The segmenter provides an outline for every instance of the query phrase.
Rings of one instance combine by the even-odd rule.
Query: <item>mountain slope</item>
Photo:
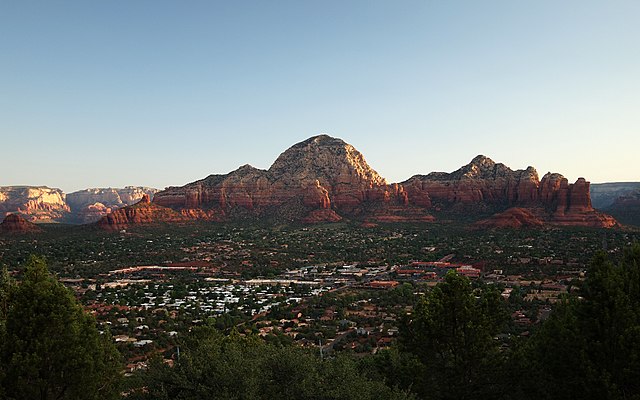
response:
[[[171,187],[155,194],[153,204],[159,207],[154,218],[158,222],[175,221],[178,214],[182,220],[197,219],[220,221],[243,220],[319,222],[330,222],[348,219],[366,222],[425,222],[435,220],[431,212],[444,213],[450,218],[476,221],[484,216],[495,215],[477,226],[518,226],[569,225],[611,227],[617,223],[612,218],[597,212],[592,208],[589,192],[589,182],[581,178],[571,185],[563,175],[548,173],[540,181],[537,172],[533,167],[515,171],[484,156],[477,156],[470,163],[451,173],[436,172],[425,175],[417,175],[402,183],[390,184],[368,165],[363,155],[347,142],[325,135],[318,135],[296,144],[282,153],[267,171],[245,165],[225,175],[211,175],[201,180],[179,187]],[[129,219],[126,210],[119,214],[118,224],[136,223],[132,213]]]

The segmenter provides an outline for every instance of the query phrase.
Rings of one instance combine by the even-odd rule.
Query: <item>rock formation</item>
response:
[[[477,228],[511,228],[534,227],[540,227],[544,225],[543,221],[541,220],[530,210],[517,207],[512,207],[503,212],[494,215],[487,219],[479,221],[473,225]]]
[[[156,193],[152,203],[142,203],[116,211],[101,220],[101,225],[124,225],[134,223],[183,221],[193,219],[224,221],[240,219],[294,221],[307,223],[339,221],[345,219],[356,220],[369,224],[381,222],[428,222],[434,220],[433,212],[448,214],[447,220],[462,216],[472,220],[482,214],[496,214],[491,219],[478,223],[477,227],[508,226],[512,227],[539,226],[545,224],[608,227],[615,225],[615,220],[594,210],[591,205],[588,182],[581,178],[571,185],[562,175],[548,173],[540,180],[534,167],[515,171],[484,156],[477,156],[467,165],[451,173],[434,172],[427,175],[417,175],[400,184],[390,184],[368,165],[363,156],[352,146],[339,139],[322,134],[296,144],[281,154],[267,171],[245,165],[225,175],[211,175],[201,180],[179,187],[171,187]]]
[[[621,197],[631,194],[640,190],[640,182],[614,182],[610,183],[590,184],[590,194],[593,207],[599,210],[607,210]]]
[[[145,194],[139,202],[131,206],[124,207],[116,210],[104,216],[97,222],[98,226],[108,229],[121,229],[133,224],[147,224],[159,222],[183,222],[190,219],[171,209],[151,203],[149,195]]]
[[[259,218],[278,215],[286,219],[306,222],[339,221],[345,216],[365,215],[369,207],[382,204],[408,207],[408,198],[401,185],[388,185],[384,179],[368,165],[363,156],[352,146],[339,139],[324,135],[319,135],[297,144],[282,153],[268,170],[262,170],[246,165],[226,175],[213,175],[182,187],[172,187],[155,194],[154,203],[188,214],[196,210],[208,210],[212,215],[232,218],[241,216]]]
[[[498,211],[493,217],[475,225],[479,227],[501,227],[540,226],[541,223],[559,225],[610,227],[616,224],[615,219],[594,210],[591,204],[589,190],[590,184],[584,178],[580,178],[573,184],[569,184],[566,178],[556,173],[548,173],[539,181],[537,171],[531,166],[523,170],[513,170],[480,154],[467,165],[451,173],[436,172],[425,176],[416,175],[402,184],[408,188],[409,202],[417,205],[425,203],[427,195],[432,204],[440,210],[452,210],[461,209],[468,213],[474,210]]]
[[[511,204],[529,204],[537,201],[538,182],[538,174],[533,167],[514,171],[500,163],[496,163],[487,157],[480,155],[472,160],[469,164],[451,173],[435,172],[425,175],[417,175],[402,183],[409,190],[409,202],[415,204],[423,204],[427,195],[431,203],[446,207],[454,203],[473,204],[481,202],[500,205]]]
[[[40,222],[89,223],[94,222],[115,209],[134,204],[141,199],[144,194],[153,195],[158,189],[130,186],[123,188],[101,188],[81,190],[67,195],[59,189],[54,189],[43,186],[6,186],[0,188],[0,216],[15,212],[32,222]]]
[[[640,226],[640,189],[626,193],[616,198],[611,205],[606,208],[605,211],[613,216],[622,223],[624,224]]]
[[[60,189],[50,188],[43,186],[38,187],[30,186],[6,186],[0,188],[0,215],[3,216],[10,213],[16,213],[25,217],[28,221],[35,222],[54,222],[62,219],[71,211],[65,201],[65,195]]]
[[[22,217],[16,214],[8,214],[4,219],[2,223],[0,223],[0,233],[5,234],[12,234],[35,233],[42,231],[38,226],[33,223],[29,222]]]
[[[152,197],[158,190],[152,188],[142,187],[128,186],[124,188],[94,188],[73,192],[66,195],[66,201],[71,210],[71,214],[68,219],[72,222],[85,223],[95,222],[112,211],[125,206],[132,205],[141,200],[145,194]]]

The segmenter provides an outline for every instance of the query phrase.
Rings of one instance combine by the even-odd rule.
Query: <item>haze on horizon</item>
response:
[[[572,181],[581,176],[592,182],[639,181],[636,153],[640,145],[640,1],[487,1],[424,1],[226,2],[115,1],[93,2],[79,1],[23,2],[0,1],[0,185],[45,185],[69,192],[84,188],[135,185],[161,188],[185,184],[212,174],[225,174],[246,163],[265,169],[289,146],[323,132],[341,138],[361,151],[371,166],[391,183],[434,171],[453,171],[481,153],[516,170],[533,165],[541,176],[548,171],[559,172]]]

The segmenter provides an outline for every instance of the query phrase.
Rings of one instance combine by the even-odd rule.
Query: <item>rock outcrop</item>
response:
[[[620,198],[634,193],[640,190],[640,182],[613,182],[609,183],[590,184],[590,194],[593,207],[600,210],[607,210]]]
[[[131,225],[150,224],[160,222],[183,222],[191,219],[169,208],[160,206],[151,202],[149,195],[145,194],[139,202],[131,206],[124,207],[116,210],[102,217],[97,223],[98,226],[108,229],[122,229]]]
[[[201,180],[179,187],[171,187],[156,193],[152,203],[142,203],[115,211],[99,221],[102,226],[121,226],[138,223],[198,220],[226,221],[239,219],[293,221],[306,223],[339,221],[345,219],[357,220],[369,224],[384,222],[429,222],[434,220],[434,213],[448,214],[446,219],[464,218],[472,221],[480,216],[495,214],[491,219],[477,223],[478,227],[565,225],[608,227],[615,225],[615,220],[594,210],[591,204],[588,181],[581,178],[571,185],[562,175],[548,173],[540,181],[537,171],[532,167],[515,171],[484,156],[477,156],[467,165],[451,173],[434,172],[427,175],[417,175],[402,183],[390,184],[368,165],[361,153],[344,141],[325,135],[320,135],[296,144],[281,154],[267,171],[245,165],[225,175],[211,175]]]
[[[626,193],[616,198],[612,204],[604,210],[609,213],[622,223],[630,225],[640,226],[640,189]]]
[[[28,221],[22,217],[16,214],[8,214],[0,224],[0,233],[5,234],[16,234],[35,233],[43,231],[36,225]]]
[[[44,186],[6,186],[0,188],[0,216],[15,213],[20,215],[29,221],[38,223],[42,222],[47,223],[56,222],[73,223],[89,223],[94,222],[115,209],[136,203],[146,194],[153,196],[158,190],[150,188],[129,186],[124,188],[100,188],[81,190],[67,195],[59,189],[55,189]]]
[[[70,222],[85,223],[95,222],[112,211],[125,206],[132,205],[141,200],[144,195],[148,195],[151,197],[159,190],[154,188],[142,187],[128,186],[124,188],[94,188],[73,192],[66,195],[66,201],[71,210],[71,214],[68,218]]]
[[[512,207],[503,212],[498,213],[487,219],[481,220],[474,224],[474,228],[512,228],[535,227],[540,227],[544,225],[544,222],[537,217],[532,210],[516,207]]]
[[[401,185],[388,185],[384,179],[368,165],[362,154],[352,146],[339,139],[324,135],[319,135],[294,145],[279,156],[268,170],[262,170],[246,165],[226,175],[214,175],[181,187],[172,187],[157,193],[154,199],[155,204],[173,209],[185,215],[198,210],[206,210],[211,216],[228,218],[245,217],[261,218],[276,215],[286,219],[304,222],[317,222],[338,221],[344,217],[363,216],[370,207],[383,205],[408,207],[408,197]]]
[[[451,173],[436,172],[425,176],[416,175],[402,184],[407,187],[410,204],[425,204],[427,196],[434,207],[440,210],[463,210],[467,214],[475,210],[498,211],[493,217],[479,222],[476,227],[505,227],[538,226],[542,224],[605,227],[615,226],[616,222],[611,217],[595,211],[591,204],[589,188],[591,184],[581,177],[573,184],[569,184],[565,177],[556,173],[546,173],[540,181],[537,171],[531,166],[523,170],[514,170],[481,155],[476,157],[467,165]]]
[[[500,163],[496,163],[487,157],[480,155],[472,160],[469,164],[451,173],[435,172],[426,175],[417,175],[402,183],[409,190],[409,202],[416,205],[433,203],[444,208],[456,203],[468,204],[487,203],[500,205],[519,204],[531,204],[536,202],[539,182],[536,170],[532,167],[522,170],[514,171]],[[429,202],[425,200],[428,196]]]
[[[65,201],[65,194],[59,189],[51,188],[44,186],[6,186],[0,188],[0,215],[4,216],[11,213],[19,214],[31,222],[56,222],[63,219],[71,211]]]

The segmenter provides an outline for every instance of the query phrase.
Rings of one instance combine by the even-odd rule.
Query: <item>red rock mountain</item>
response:
[[[184,222],[192,219],[186,217],[172,209],[160,206],[151,202],[148,194],[144,194],[141,200],[136,204],[118,209],[104,216],[97,222],[98,226],[108,229],[121,229],[133,224],[145,224],[159,222]]]
[[[403,187],[396,184],[388,185],[384,179],[368,165],[361,153],[352,146],[339,139],[324,135],[319,135],[297,144],[282,153],[268,170],[262,170],[246,165],[226,175],[212,175],[202,180],[180,187],[172,187],[157,193],[154,199],[154,204],[175,209],[186,215],[204,213],[212,219],[277,217],[281,219],[314,222],[342,220],[343,216],[379,219],[432,219],[425,211],[413,210],[409,216],[402,214],[404,209],[411,209]]]
[[[513,170],[480,154],[467,165],[451,173],[435,172],[425,176],[415,176],[403,183],[409,195],[409,201],[416,204],[426,202],[427,195],[434,207],[445,210],[458,209],[467,212],[474,209],[499,211],[506,210],[478,223],[478,227],[505,227],[538,226],[542,224],[580,226],[611,227],[617,224],[612,217],[595,211],[590,202],[589,183],[580,177],[574,184],[569,184],[566,178],[556,173],[546,173],[540,181],[537,171],[531,166],[523,170]]]
[[[42,230],[35,224],[28,221],[22,217],[16,214],[8,214],[4,219],[2,223],[0,223],[0,233],[7,234],[37,233]]]
[[[220,221],[248,219],[312,222],[334,222],[345,218],[371,223],[380,222],[433,221],[432,212],[465,212],[473,216],[475,212],[508,212],[487,221],[482,226],[538,226],[544,224],[600,226],[611,226],[616,223],[612,218],[596,212],[591,206],[588,183],[582,178],[572,185],[560,174],[546,174],[540,181],[534,167],[515,171],[484,156],[475,157],[471,163],[451,173],[436,172],[426,175],[417,175],[400,184],[390,184],[368,165],[361,153],[345,141],[325,135],[320,135],[296,144],[281,154],[267,171],[245,165],[225,175],[211,175],[204,179],[179,187],[171,187],[155,194],[153,203],[143,202],[116,211],[99,221],[102,226],[123,226],[134,223],[187,221],[193,219]]]

